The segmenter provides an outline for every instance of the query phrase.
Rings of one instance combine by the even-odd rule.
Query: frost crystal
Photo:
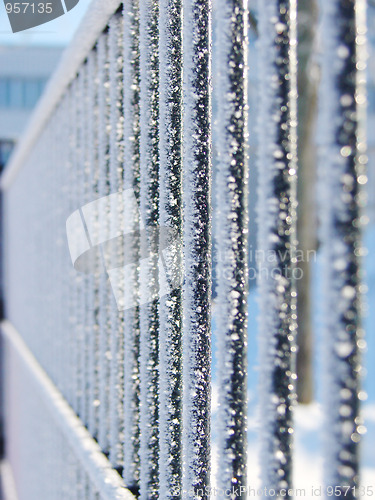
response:
[[[123,42],[124,52],[123,82],[124,134],[124,190],[132,189],[137,199],[139,198],[140,141],[139,114],[140,71],[139,50],[139,0],[129,0],[124,5],[124,38]],[[140,339],[139,306],[124,310],[124,362],[124,466],[123,475],[125,483],[128,487],[135,487],[139,486],[140,468],[139,448],[140,444],[140,430],[139,426],[140,412],[140,395],[139,380],[140,374],[139,359]],[[124,254],[132,256],[131,261],[139,262],[140,242],[136,232],[139,227],[139,209],[127,215],[134,224],[134,236],[132,241],[126,239],[124,245]],[[139,303],[139,269],[135,268],[132,276],[128,275],[128,282],[124,288],[125,300],[129,303]]]
[[[220,278],[218,288],[218,325],[219,405],[219,463],[217,483],[223,491],[234,488],[246,490],[246,469],[247,450],[246,428],[247,408],[247,368],[246,364],[247,326],[247,236],[248,226],[247,203],[248,194],[247,189],[248,167],[247,146],[247,23],[248,12],[242,0],[231,2],[218,0],[215,6],[217,17],[217,43],[218,59],[214,65],[219,69],[216,99],[219,109],[217,129],[218,167],[216,191],[218,195],[217,204],[217,254],[221,256],[217,265],[217,274]]]
[[[259,69],[260,75],[259,98],[259,188],[258,211],[259,222],[258,244],[265,257],[262,263],[262,271],[259,276],[260,304],[260,389],[262,482],[264,487],[278,491],[285,482],[291,487],[292,408],[295,399],[294,372],[296,317],[294,309],[295,299],[293,276],[296,237],[295,233],[296,213],[296,38],[296,1],[259,0]],[[275,256],[270,260],[269,255]]]
[[[140,323],[140,500],[157,500],[158,496],[159,431],[158,392],[159,379],[158,374],[159,355],[158,270],[158,241],[153,230],[159,223],[159,58],[159,31],[158,27],[159,7],[157,0],[140,1],[140,169],[140,215],[145,228],[145,237],[141,238],[140,250],[143,255],[149,255],[149,259],[141,259],[139,280],[140,286]]]
[[[168,282],[181,282],[181,237],[182,196],[181,192],[182,156],[182,4],[180,0],[160,0],[160,58],[162,62],[160,69],[160,226],[171,228],[177,236],[175,242],[171,238],[171,232],[160,231],[160,248],[174,248],[169,254],[166,270]],[[176,491],[182,490],[182,448],[181,444],[182,432],[182,288],[177,287],[170,293],[161,297],[159,310],[160,322],[160,334],[159,371],[160,377],[159,396],[160,408],[159,421],[160,429],[159,498],[168,499],[176,498]]]
[[[184,322],[183,345],[183,392],[184,409],[183,420],[184,476],[183,489],[187,491],[197,491],[196,500],[208,498],[207,486],[209,486],[210,464],[210,305],[211,293],[211,238],[210,215],[211,153],[211,132],[210,127],[211,115],[210,78],[211,46],[211,5],[209,0],[192,0],[184,3],[184,149],[183,158],[184,162],[183,201],[184,282],[183,297]]]
[[[365,174],[363,162],[358,160],[365,151],[364,130],[362,122],[363,112],[360,102],[364,102],[364,77],[358,69],[362,64],[363,54],[361,47],[357,44],[359,32],[364,32],[365,2],[359,1],[346,4],[337,0],[324,3],[323,17],[321,29],[324,41],[322,67],[321,103],[319,132],[320,158],[319,176],[321,199],[321,238],[324,263],[324,286],[323,290],[324,310],[323,318],[325,338],[325,407],[326,423],[325,450],[325,481],[328,486],[349,486],[349,499],[355,498],[354,487],[358,486],[358,443],[359,439],[358,420],[360,401],[360,344],[363,333],[361,329],[361,264],[358,250],[361,246],[361,207],[363,203],[361,180]]]

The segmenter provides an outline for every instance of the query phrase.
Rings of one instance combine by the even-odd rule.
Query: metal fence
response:
[[[209,0],[105,0],[95,0],[38,106],[31,123],[1,180],[5,207],[6,319],[3,324],[6,448],[20,500],[141,498],[148,499],[210,498],[211,274],[212,253],[211,220],[214,216],[218,315],[219,455],[218,487],[240,498],[247,498],[247,249],[248,205],[247,6],[240,0],[216,0],[218,65],[214,68],[217,117],[214,135],[218,158],[214,183],[211,187],[211,8]],[[322,210],[322,245],[326,258],[326,309],[329,431],[326,484],[350,488],[346,498],[357,497],[360,383],[361,311],[361,185],[365,184],[365,143],[361,122],[364,105],[363,54],[365,35],[362,2],[334,0],[326,4],[324,40],[326,52],[322,78],[322,121],[320,174],[326,197]],[[259,275],[262,484],[282,498],[292,498],[292,445],[297,321],[295,279],[297,261],[296,212],[297,153],[296,126],[297,92],[296,0],[265,0],[258,3],[259,60],[259,251],[263,252],[265,273]],[[211,188],[216,200],[212,211]]]

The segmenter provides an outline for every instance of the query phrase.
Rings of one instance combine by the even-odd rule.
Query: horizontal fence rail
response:
[[[158,0],[94,1],[48,86],[1,180],[4,201],[5,319],[3,323],[6,454],[13,471],[19,500],[197,499],[213,498],[212,483],[236,498],[248,498],[248,455],[247,430],[248,401],[247,333],[255,318],[248,318],[249,118],[248,91],[248,5],[240,0]],[[322,39],[327,48],[322,67],[322,98],[319,173],[326,198],[322,208],[321,241],[325,263],[325,351],[327,379],[326,486],[349,488],[354,499],[360,471],[358,445],[361,432],[362,277],[361,273],[363,189],[366,179],[366,143],[363,131],[364,108],[363,47],[366,42],[362,1],[333,0],[325,9]],[[279,498],[293,498],[293,413],[296,403],[297,301],[296,285],[297,249],[297,0],[258,1],[257,26],[259,64],[258,115],[258,251],[263,257],[258,282],[259,301],[260,457],[262,487]],[[213,421],[211,414],[212,376],[218,387],[219,412]],[[212,364],[212,337],[217,340],[217,374]],[[213,478],[212,451],[217,443],[217,478]],[[213,38],[215,63],[211,63]]]
[[[21,476],[16,478],[18,486],[25,488],[25,493],[19,492],[20,497],[36,498],[38,494],[43,497],[44,487],[49,489],[48,498],[71,498],[70,494],[77,488],[82,488],[85,482],[87,487],[84,498],[127,500],[131,500],[135,497],[125,488],[121,477],[112,467],[109,461],[102,453],[100,448],[45,373],[33,356],[16,330],[7,321],[1,324],[7,363],[6,368],[12,381],[11,391],[6,396],[8,419],[10,424],[9,433],[11,439],[19,439],[16,434],[21,430],[11,424],[23,417],[23,431],[27,433],[29,425],[38,426],[38,433],[30,433],[22,444],[32,456],[40,438],[50,441],[43,443],[53,449],[44,449],[45,455],[34,458],[40,462],[39,474],[43,472],[43,476],[35,477],[32,467],[25,467]],[[24,396],[29,392],[29,397],[19,398],[18,388],[27,389]],[[27,419],[30,412],[35,413],[38,422]],[[79,473],[86,479],[80,484]],[[49,463],[50,470],[45,466]]]

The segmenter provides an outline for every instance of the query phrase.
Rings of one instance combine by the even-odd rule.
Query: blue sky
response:
[[[24,46],[37,45],[50,45],[59,46],[68,44],[80,23],[91,1],[92,0],[80,0],[79,4],[72,10],[61,17],[43,25],[20,33],[12,33],[5,8],[4,2],[0,1],[0,45],[20,45]]]

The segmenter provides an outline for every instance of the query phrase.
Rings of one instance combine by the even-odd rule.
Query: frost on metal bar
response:
[[[53,206],[52,200],[56,199],[55,186],[55,172],[51,168],[46,174],[44,178],[46,185],[46,206],[54,207],[49,212],[44,225],[46,234],[46,260],[45,262],[47,274],[47,289],[51,290],[50,294],[45,298],[46,310],[45,318],[46,324],[46,336],[55,326],[56,338],[46,347],[46,353],[49,358],[48,363],[46,366],[53,381],[57,381],[57,372],[56,374],[57,363],[51,363],[51,359],[56,359],[58,335],[57,324],[57,319],[54,308],[55,304],[55,296],[56,290],[52,290],[50,283],[56,281],[56,269],[55,260],[56,256],[54,234],[55,228],[54,220],[57,208]],[[51,151],[48,156],[50,160],[54,163],[56,162],[56,144],[55,140],[56,136],[56,125],[52,122],[49,131],[49,139],[48,143],[52,146]],[[56,114],[58,118],[57,109]]]
[[[98,441],[104,452],[108,452],[109,442],[109,396],[108,392],[109,378],[109,359],[110,355],[109,336],[110,329],[109,304],[109,287],[106,273],[102,272],[100,276],[99,291],[99,378],[100,382],[99,391],[99,420]],[[98,187],[99,199],[109,196],[109,139],[108,135],[109,121],[108,56],[108,35],[103,33],[99,39],[97,47],[98,55],[98,136],[98,157],[100,173]],[[109,237],[109,224],[110,220],[108,203],[104,205],[103,209],[99,211],[98,218],[99,233],[101,241],[107,241]]]
[[[2,322],[1,332],[11,368],[7,375],[13,381],[20,379],[29,389],[19,403],[24,411],[19,413],[23,427],[19,428],[17,424],[19,419],[13,417],[11,432],[22,432],[34,449],[44,454],[41,458],[37,453],[33,460],[41,474],[35,474],[35,468],[29,467],[24,472],[29,479],[35,478],[31,485],[26,480],[27,490],[22,498],[59,498],[61,491],[56,481],[57,468],[53,458],[60,459],[59,465],[65,469],[68,457],[74,461],[72,473],[74,482],[67,498],[76,498],[80,500],[87,498],[80,489],[84,487],[85,479],[97,490],[102,500],[134,500],[134,496],[125,488],[121,478],[102,453],[99,446],[67,403],[30,351],[19,334],[9,322]],[[33,426],[28,417],[31,413],[40,418],[39,422],[43,427],[43,433],[35,433]],[[16,415],[15,395],[11,391],[7,397],[12,403],[9,410]],[[21,447],[17,456],[24,460],[28,456],[27,447]],[[60,451],[59,441],[66,447],[64,456]],[[15,383],[13,388],[19,392],[23,384]],[[47,484],[40,480],[41,476],[47,478]],[[37,491],[43,494],[32,495]],[[66,482],[66,475],[62,480]],[[23,485],[22,480],[18,487]],[[44,472],[47,467],[48,473]]]
[[[210,360],[211,353],[210,340],[211,261],[210,185],[211,181],[211,107],[210,84],[211,42],[211,4],[209,0],[193,0],[184,4],[183,14],[184,24],[184,146],[183,161],[184,165],[183,200],[184,286],[183,291],[184,329],[183,336],[183,422],[184,474],[183,489],[187,491],[194,490],[196,499],[206,499],[209,495],[205,488],[209,486],[210,474]]]
[[[83,365],[81,361],[82,355],[83,334],[82,315],[82,295],[81,291],[82,281],[82,275],[75,272],[73,288],[74,312],[74,321],[72,333],[73,338],[72,340],[74,348],[73,355],[74,391],[73,397],[74,397],[73,407],[77,414],[81,414],[82,386],[82,369]],[[72,166],[74,178],[73,190],[73,206],[76,208],[82,202],[81,193],[82,178],[80,164],[80,151],[82,146],[80,134],[80,122],[82,107],[82,86],[80,82],[82,78],[82,72],[77,77],[72,86],[73,94],[73,120],[74,126],[73,130],[74,140],[72,154]]]
[[[62,168],[58,169],[55,175],[55,180],[57,192],[57,199],[55,199],[57,216],[54,226],[56,232],[55,241],[58,251],[55,265],[57,274],[55,282],[61,283],[61,286],[55,290],[55,305],[56,311],[55,316],[58,324],[57,341],[58,342],[56,355],[58,362],[58,374],[57,379],[59,386],[65,397],[67,397],[69,387],[68,352],[69,324],[68,303],[69,305],[69,281],[65,266],[66,261],[65,246],[65,218],[69,201],[67,187],[68,178],[69,138],[69,116],[68,93],[66,93],[59,107],[58,123],[61,123],[63,133],[59,135],[59,130],[56,131],[55,143],[56,159],[56,165],[60,158]]]
[[[322,35],[324,46],[322,66],[320,142],[320,188],[323,192],[321,237],[324,260],[324,292],[325,368],[324,372],[326,429],[325,442],[325,481],[327,486],[350,487],[344,497],[350,499],[358,498],[355,489],[359,480],[359,441],[364,428],[360,412],[360,401],[363,395],[360,388],[361,368],[361,350],[364,346],[363,331],[361,324],[361,295],[363,290],[361,269],[363,212],[364,197],[362,187],[367,181],[365,165],[367,160],[363,118],[365,99],[365,47],[366,43],[365,2],[336,0],[324,4]]]
[[[260,303],[260,376],[261,456],[262,478],[263,488],[278,490],[291,487],[292,461],[293,407],[295,400],[295,372],[296,298],[294,278],[295,274],[296,216],[296,6],[295,0],[259,0],[259,40],[258,44],[260,81],[259,86],[259,156],[258,160],[259,180],[258,216],[259,220],[258,253],[261,257],[258,263]]]
[[[159,112],[159,41],[158,24],[159,10],[157,0],[145,0],[140,2],[140,216],[145,228],[141,233],[141,253],[143,257],[140,262],[140,393],[141,400],[140,423],[140,500],[153,500],[158,498],[158,463],[159,459],[158,406],[158,353],[159,349],[158,280],[158,237],[157,233],[159,204],[159,132],[158,128]]]
[[[140,339],[139,312],[139,271],[138,266],[134,266],[133,274],[128,276],[124,292],[125,303],[135,303],[134,307],[125,308],[124,313],[124,363],[124,462],[123,476],[125,483],[129,488],[138,488],[139,484],[140,465],[139,458],[139,411],[140,399],[139,376],[139,343]],[[139,98],[140,88],[139,34],[139,0],[130,0],[124,3],[123,15],[124,21],[124,56],[123,79],[124,137],[124,190],[132,189],[139,204],[140,134]],[[140,248],[140,240],[137,232],[139,228],[139,209],[127,215],[134,222],[134,238],[125,240],[124,247],[124,254],[129,255],[132,262],[139,262]]]
[[[87,275],[78,273],[79,283],[79,331],[77,332],[79,337],[79,364],[80,381],[79,394],[79,405],[78,414],[84,424],[87,424],[87,406],[88,370],[87,357],[88,335],[87,326],[88,310],[87,306],[88,290],[88,279]],[[78,168],[78,183],[77,187],[78,193],[77,208],[83,206],[86,201],[86,188],[88,180],[86,177],[87,159],[87,108],[88,104],[87,99],[87,64],[84,64],[81,68],[78,78],[79,94],[78,93],[79,105],[79,112],[78,135],[79,147],[77,152]]]
[[[99,338],[98,321],[98,287],[100,276],[99,262],[97,262],[94,269],[88,296],[88,305],[90,312],[88,347],[88,376],[89,380],[88,397],[88,428],[92,436],[97,436],[98,430],[98,410],[99,388],[98,365],[98,342]],[[96,77],[98,69],[97,62],[97,51],[93,50],[88,59],[88,98],[89,102],[88,131],[89,162],[87,170],[87,174],[90,180],[91,190],[90,192],[92,199],[86,198],[85,203],[91,202],[97,194],[99,170],[98,157],[98,145],[97,138],[98,134],[97,125],[98,113],[97,90],[97,81]],[[94,217],[97,225],[98,214],[95,212]]]
[[[71,405],[71,391],[72,387],[71,368],[71,345],[70,341],[71,335],[71,321],[70,317],[71,307],[71,281],[74,270],[70,265],[67,271],[65,264],[67,258],[65,252],[65,228],[63,225],[62,232],[62,246],[61,251],[64,264],[61,268],[61,272],[63,276],[63,286],[62,290],[63,300],[62,304],[64,321],[62,327],[64,334],[62,341],[64,346],[64,356],[62,359],[62,368],[64,375],[64,396]],[[62,216],[65,224],[65,215],[70,213],[71,203],[71,193],[70,189],[71,167],[70,137],[71,129],[71,94],[70,89],[67,89],[64,100],[64,119],[63,123],[64,133],[63,140],[65,156],[64,169],[62,176],[63,178],[63,185],[61,194],[63,201]]]
[[[160,248],[165,258],[165,272],[168,284],[181,283],[181,204],[182,117],[182,0],[161,0],[159,29],[160,35],[160,187]],[[161,294],[160,301],[160,333],[159,374],[160,380],[159,389],[160,407],[159,411],[160,439],[160,483],[159,496],[166,499],[179,498],[182,485],[182,447],[181,443],[182,421],[182,306],[181,287],[178,286],[165,295]],[[163,275],[159,274],[159,282],[163,282]]]
[[[96,373],[97,367],[95,351],[97,339],[95,329],[97,319],[95,308],[95,291],[96,285],[94,268],[92,272],[84,274],[84,299],[83,304],[85,309],[84,320],[84,337],[85,341],[83,362],[84,378],[82,389],[84,396],[84,412],[82,419],[86,426],[91,429],[93,424],[92,420],[93,412],[96,408],[93,403],[97,398],[97,380]],[[95,189],[95,171],[97,167],[96,157],[97,151],[95,142],[96,104],[95,86],[96,52],[92,51],[88,56],[84,66],[85,70],[85,77],[83,89],[85,96],[84,112],[82,118],[82,128],[84,132],[84,138],[82,159],[83,181],[83,194],[80,207],[85,205],[93,200]]]
[[[122,67],[123,63],[122,56],[122,36],[123,32],[122,21],[122,15],[117,14],[110,20],[108,41],[109,55],[110,119],[110,173],[109,178],[111,194],[118,193],[123,184],[123,165],[122,161],[123,129],[122,98]],[[110,295],[111,325],[111,337],[110,342],[111,346],[110,369],[110,399],[109,403],[110,419],[110,460],[114,468],[122,467],[123,448],[122,443],[123,407],[123,371],[124,367],[123,360],[123,316],[116,302],[114,293]],[[115,201],[110,208],[110,235],[119,234],[123,225],[123,218],[125,214],[122,205],[118,206],[116,202],[119,198],[112,197]],[[123,245],[116,245],[112,253],[116,251],[116,255],[111,255],[110,261],[106,266],[108,270],[113,266],[112,261],[117,262],[123,258]],[[124,294],[123,283],[120,281],[121,293]]]
[[[219,460],[217,485],[224,490],[240,489],[239,498],[246,498],[247,454],[247,376],[247,240],[248,222],[247,199],[248,160],[247,151],[247,44],[247,22],[248,12],[246,3],[242,0],[218,0],[216,5],[217,19],[217,50],[218,84],[216,94],[218,106],[217,144],[218,150],[217,194],[217,274],[219,278],[217,302],[218,308],[219,422]]]
[[[51,214],[50,224],[51,244],[50,250],[52,254],[51,258],[52,270],[50,278],[54,283],[61,282],[59,278],[59,253],[57,244],[58,240],[58,231],[60,228],[58,222],[58,214],[60,209],[59,202],[59,193],[58,172],[53,172],[52,177],[52,187],[50,197],[50,201],[56,200],[56,204]],[[60,316],[61,310],[58,306],[59,302],[58,298],[59,290],[53,289],[51,296],[52,301],[51,314],[52,319],[55,323],[56,338],[54,342],[54,349],[53,356],[56,360],[53,373],[51,376],[61,391],[62,388],[62,378],[60,372],[60,361],[62,352],[61,345],[61,329],[60,331],[61,320]],[[53,155],[52,160],[56,165],[59,152],[58,131],[55,124],[53,138]],[[61,124],[62,119],[61,112],[61,102],[56,111],[57,118]],[[61,154],[60,161],[62,162],[65,160]],[[53,249],[56,250],[53,256]]]
[[[76,272],[72,266],[69,270],[69,291],[68,314],[69,321],[68,328],[68,359],[69,385],[67,396],[69,402],[73,409],[76,409],[75,396],[76,383],[75,382],[75,364],[76,342],[75,330],[76,316],[76,297],[74,292],[75,286]],[[75,132],[76,119],[75,112],[75,100],[74,95],[77,82],[73,82],[68,90],[69,122],[69,139],[68,146],[69,152],[67,178],[68,176],[68,182],[71,187],[68,192],[69,201],[68,205],[69,213],[73,213],[76,208],[75,197],[76,173],[74,160],[76,139]]]

